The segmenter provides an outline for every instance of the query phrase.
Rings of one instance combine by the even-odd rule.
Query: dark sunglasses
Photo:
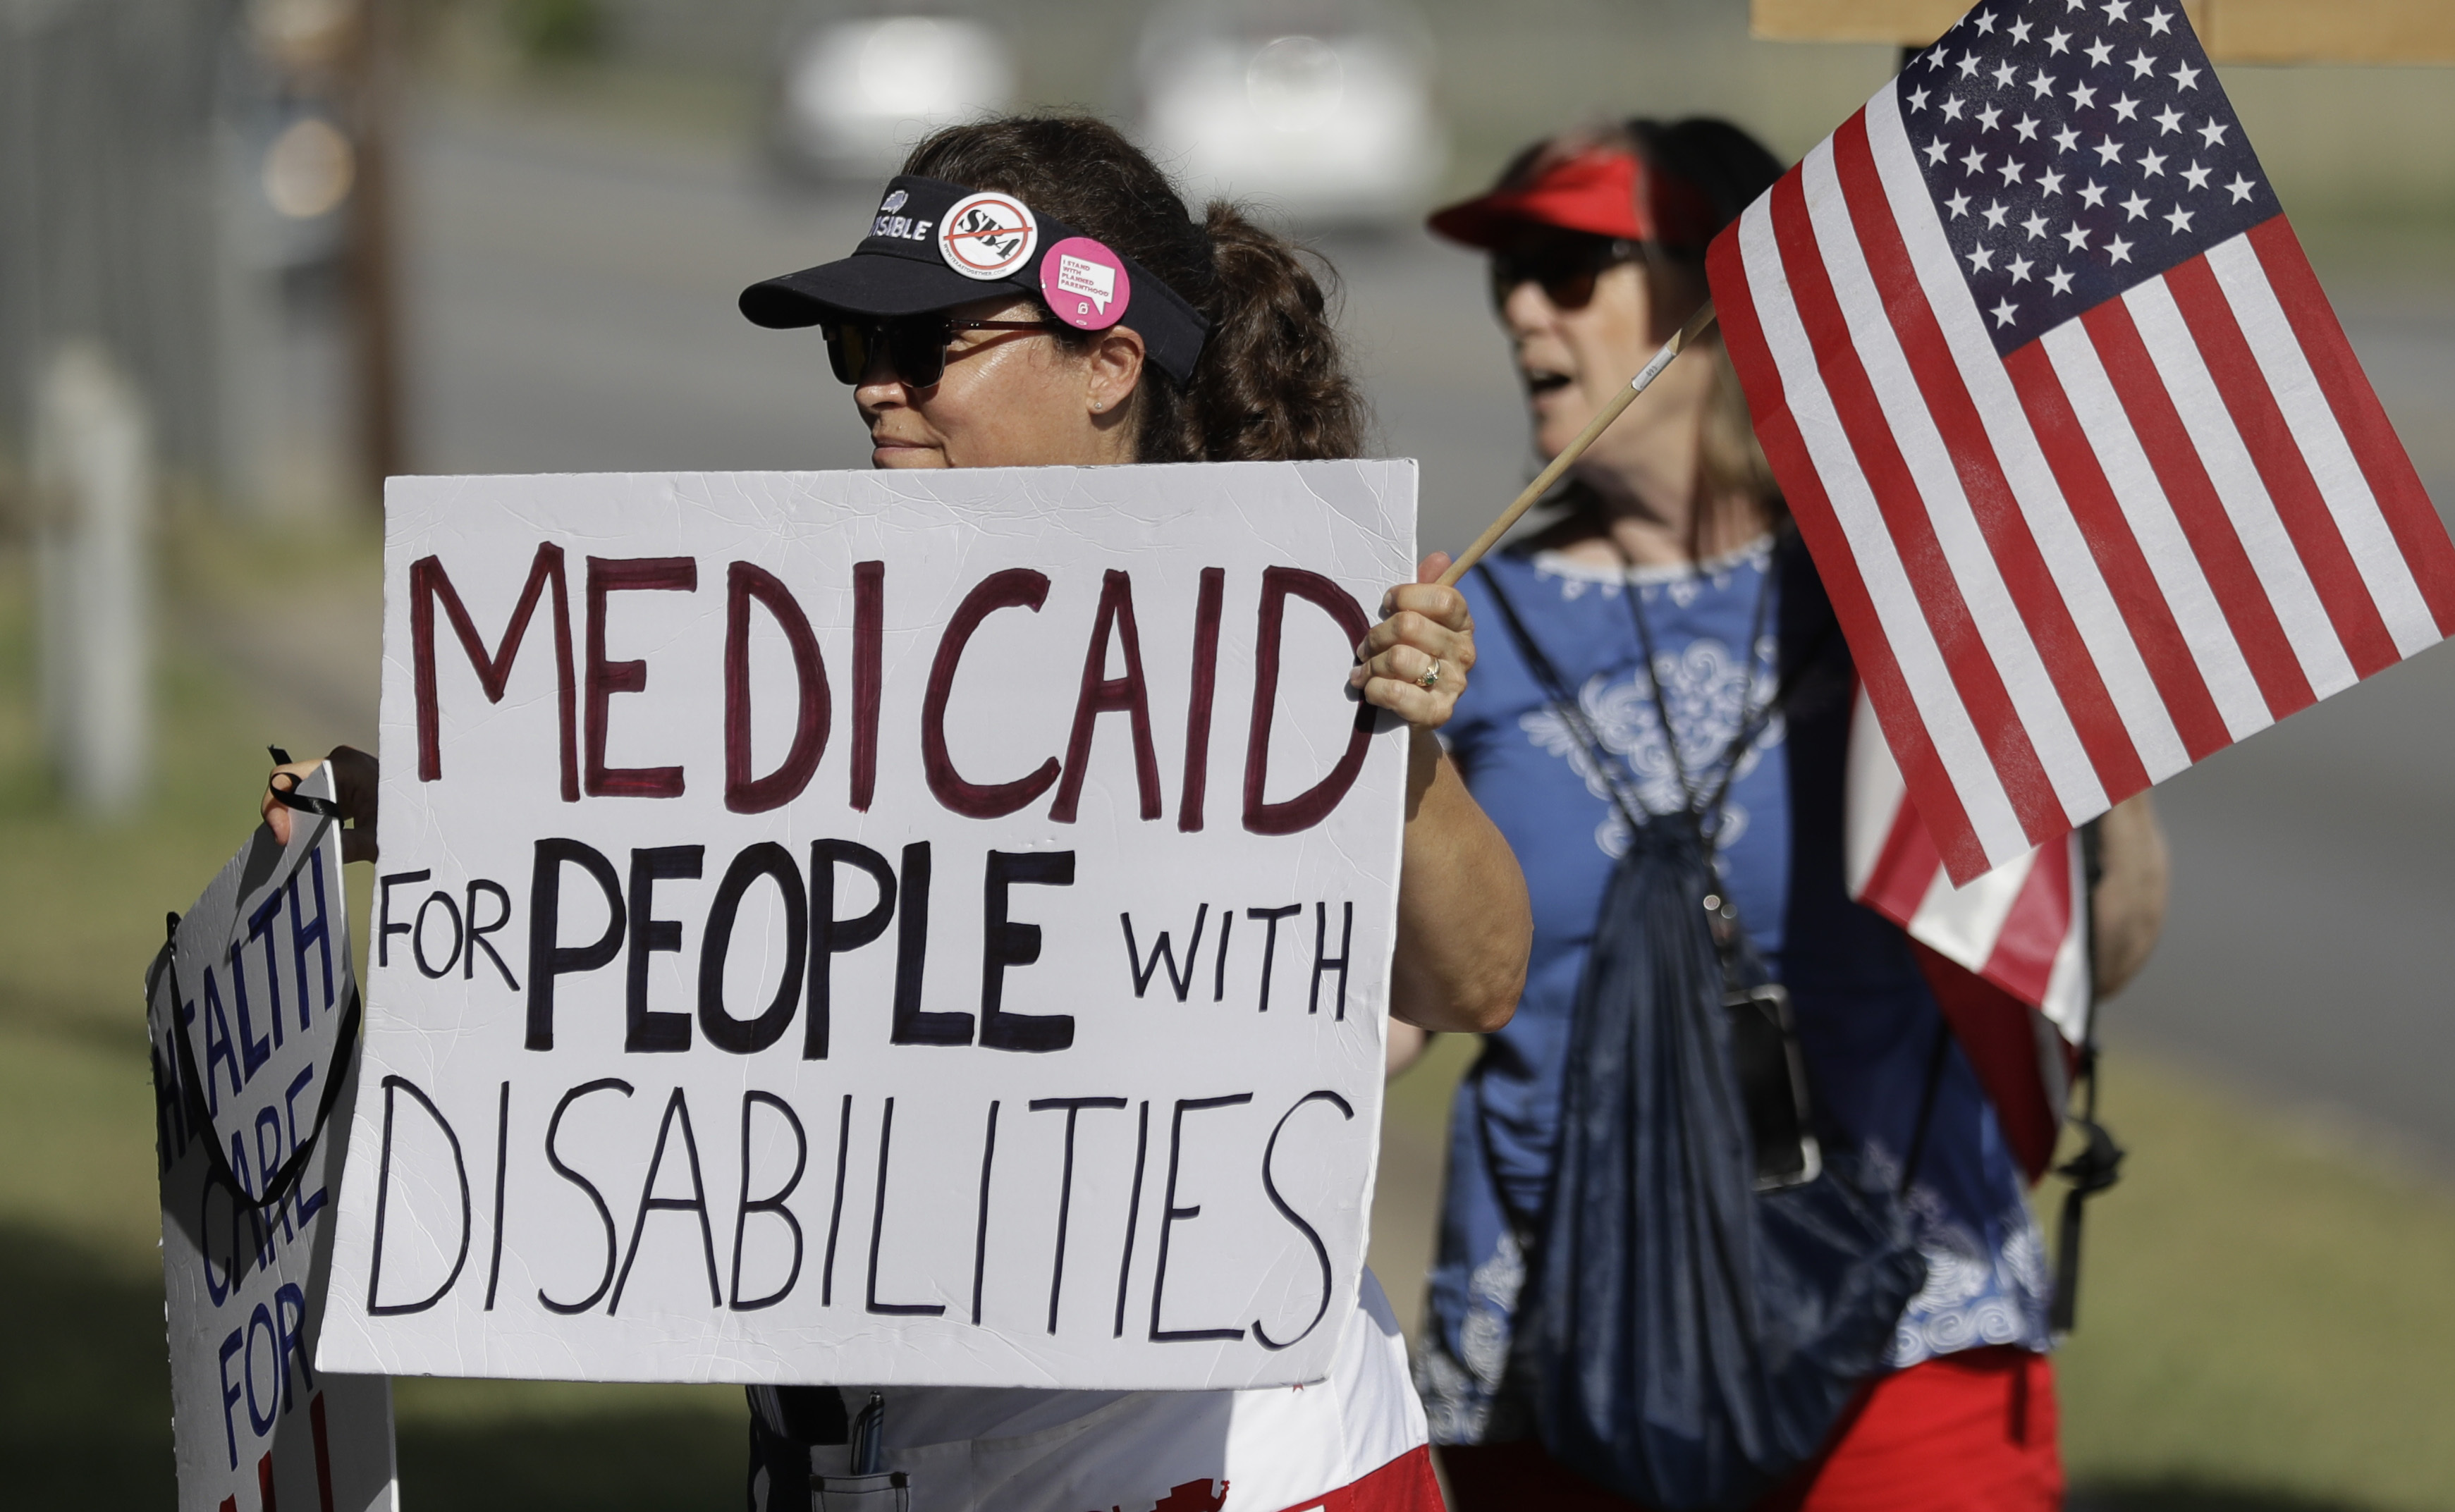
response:
[[[878,322],[822,323],[833,373],[846,385],[859,385],[882,353],[896,378],[915,388],[929,388],[941,381],[945,368],[948,345],[956,333],[975,331],[1054,331],[1065,328],[1054,320],[959,320],[934,313]]]
[[[1636,259],[1640,244],[1626,239],[1572,234],[1547,238],[1532,245],[1494,252],[1490,261],[1491,291],[1495,307],[1503,304],[1517,288],[1531,281],[1539,285],[1550,302],[1558,310],[1580,310],[1592,300],[1599,273],[1611,267]]]

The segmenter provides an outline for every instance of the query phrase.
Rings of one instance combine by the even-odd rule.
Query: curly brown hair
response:
[[[903,171],[1011,194],[1133,259],[1182,295],[1211,323],[1207,342],[1188,383],[1181,386],[1154,364],[1145,364],[1136,393],[1136,459],[1143,462],[1316,459],[1357,455],[1362,447],[1366,411],[1329,316],[1334,275],[1327,265],[1253,222],[1230,202],[1213,201],[1198,222],[1161,169],[1110,125],[1084,115],[1017,115],[943,129],[917,145]],[[1060,340],[1088,341],[1067,331]]]

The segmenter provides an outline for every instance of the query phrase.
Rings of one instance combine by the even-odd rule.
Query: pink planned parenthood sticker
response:
[[[1068,324],[1085,331],[1105,330],[1120,322],[1131,301],[1130,280],[1118,255],[1095,239],[1077,236],[1063,239],[1050,247],[1041,261],[1040,290],[1054,315]]]

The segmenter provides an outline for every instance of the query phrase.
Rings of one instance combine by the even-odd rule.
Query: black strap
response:
[[[1742,689],[1740,717],[1720,762],[1721,778],[1710,799],[1700,800],[1687,769],[1677,735],[1671,721],[1650,620],[1642,607],[1642,588],[1631,575],[1624,597],[1634,624],[1651,695],[1669,757],[1690,816],[1701,840],[1716,831],[1722,807],[1742,756],[1763,724],[1761,716],[1749,711],[1748,698],[1754,688],[1756,656],[1772,595],[1774,565],[1768,557],[1751,617],[1751,626],[1741,653],[1747,675]],[[1634,564],[1621,552],[1623,566],[1633,573]]]
[[[1652,629],[1637,599],[1642,590],[1633,580],[1625,586],[1659,727],[1685,801],[1681,811],[1715,881],[1716,895],[1701,900],[1712,914],[1713,939],[1730,985],[1755,978],[1754,953],[1729,888],[1720,879],[1720,865],[1712,837],[1743,756],[1775,716],[1784,709],[1822,653],[1834,624],[1828,619],[1803,656],[1782,675],[1772,696],[1751,713],[1747,705],[1777,564],[1769,552],[1743,656],[1747,673],[1737,728],[1720,758],[1720,778],[1710,800],[1701,806],[1688,775],[1660,679]],[[1655,817],[1636,796],[1636,776],[1624,759],[1606,748],[1558,669],[1536,641],[1487,564],[1478,568],[1514,644],[1610,792],[1611,799],[1634,837]]]
[[[293,776],[291,786],[287,789],[274,785],[268,779],[268,787],[275,800],[294,811],[302,812],[320,818],[338,820],[343,816],[336,801],[317,797],[298,792],[299,780]],[[293,764],[289,752],[277,745],[271,745],[266,749],[277,766]]]
[[[1653,816],[1633,792],[1624,791],[1620,776],[1626,768],[1600,740],[1561,674],[1525,626],[1512,602],[1486,565],[1474,569],[1481,574],[1512,640],[1555,710],[1585,751],[1599,776],[1609,788],[1611,800],[1633,831],[1642,830]]]
[[[274,787],[270,790],[276,800],[292,810],[304,813],[318,818],[337,821],[342,818],[342,813],[337,803],[333,800],[300,793],[294,788],[287,790]]]
[[[1742,959],[1753,954],[1728,887],[1718,881],[1719,860],[1711,837],[1743,756],[1771,719],[1784,709],[1820,655],[1835,625],[1829,618],[1801,658],[1782,675],[1772,697],[1751,715],[1743,701],[1737,727],[1720,760],[1721,777],[1709,803],[1701,809],[1688,776],[1660,681],[1651,627],[1637,601],[1641,589],[1633,581],[1625,585],[1660,729],[1686,803],[1681,811],[1717,880],[1718,899],[1708,900],[1716,915],[1713,937],[1728,979],[1749,972]],[[1608,789],[1613,805],[1635,837],[1655,817],[1636,795],[1636,775],[1604,745],[1562,675],[1532,635],[1487,563],[1478,568],[1514,644]],[[1777,564],[1768,554],[1744,658],[1748,673],[1746,688],[1753,689],[1756,656]]]
[[[2126,1152],[2097,1119],[2098,1080],[2097,1002],[2095,992],[2096,937],[2093,907],[2083,907],[2080,921],[2084,945],[2082,959],[2088,964],[2090,996],[2088,1032],[2080,1053],[2075,1080],[2080,1089],[2081,1110],[2066,1119],[2082,1132],[2084,1142],[2079,1154],[2055,1171],[2071,1183],[2059,1216],[2054,1296],[2049,1310],[2049,1329],[2063,1335],[2075,1329],[2085,1202],[2117,1183]],[[2092,900],[2103,876],[2100,821],[2091,819],[2080,831],[2085,899]]]
[[[1818,665],[1837,630],[1837,621],[1828,615],[1801,655],[1782,675],[1771,698],[1750,715],[1743,710],[1740,725],[1722,758],[1720,782],[1704,808],[1696,808],[1655,668],[1650,626],[1632,596],[1632,606],[1657,715],[1682,790],[1691,798],[1690,813],[1700,823],[1720,812],[1735,776],[1739,759],[1775,716],[1783,714],[1808,675]],[[1602,743],[1562,675],[1532,635],[1488,564],[1475,567],[1515,646],[1554,707],[1610,789],[1613,804],[1633,831],[1654,816],[1631,792],[1623,792],[1622,774],[1633,786],[1635,776]],[[1775,563],[1767,561],[1765,592],[1758,598],[1755,622],[1744,656],[1753,670]]]
[[[2058,1334],[2067,1334],[2075,1328],[2084,1206],[2088,1199],[2117,1184],[2126,1152],[2097,1119],[2097,1050],[2093,1036],[2081,1051],[2078,1077],[2085,1085],[2082,1112],[2071,1120],[2084,1133],[2085,1142],[2080,1152],[2056,1171],[2071,1183],[2059,1218],[2055,1290],[2049,1315],[2049,1327]]]
[[[236,1197],[261,1209],[276,1206],[300,1180],[334,1113],[358,1047],[362,1002],[354,971],[335,1042],[336,1052],[326,1071],[327,1079],[309,1132],[289,1159],[264,1179],[261,1195],[250,1195],[237,1175],[214,1129],[191,1040],[181,1018],[175,974],[168,1027],[190,1124],[202,1132],[209,1158],[208,1182],[217,1181]],[[178,914],[167,915],[166,941],[155,960],[159,970],[175,970]]]

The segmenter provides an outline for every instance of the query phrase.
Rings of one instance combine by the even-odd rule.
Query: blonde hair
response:
[[[1766,507],[1776,520],[1786,514],[1786,505],[1756,435],[1744,392],[1717,329],[1693,354],[1713,364],[1714,378],[1700,417],[1699,458],[1700,489],[1710,498],[1743,496]]]

